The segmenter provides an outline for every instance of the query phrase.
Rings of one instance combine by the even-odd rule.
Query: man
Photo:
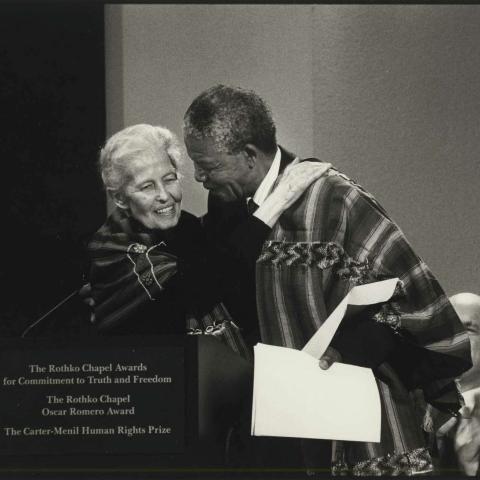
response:
[[[399,228],[370,194],[335,169],[322,177],[272,225],[252,216],[247,230],[244,222],[251,204],[262,205],[288,166],[299,159],[277,144],[275,124],[267,107],[260,97],[251,91],[219,85],[206,90],[192,102],[184,117],[184,139],[189,156],[194,162],[196,179],[210,192],[205,225],[219,253],[219,263],[225,267],[224,302],[246,333],[251,346],[255,341],[301,349],[350,289],[355,285],[398,276],[401,281],[392,301],[363,312],[361,316],[344,321],[333,341],[326,367],[335,359],[374,368],[382,400],[382,438],[380,443],[335,443],[334,473],[349,472],[355,474],[411,474],[428,472],[433,468],[419,426],[414,419],[409,390],[421,387],[427,400],[438,406],[455,410],[459,407],[452,378],[469,368],[469,346],[467,334],[440,286],[423,261],[415,254]],[[304,455],[308,467],[323,467],[315,459],[316,442],[304,441]],[[227,278],[231,263],[244,270],[233,278]],[[258,240],[263,236],[265,240],[260,249]]]
[[[430,439],[438,453],[438,462],[441,467],[456,468],[467,475],[480,475],[480,455],[480,296],[472,293],[463,292],[450,297],[450,301],[469,334],[472,358],[472,368],[460,376],[458,380],[465,404],[456,417],[437,410],[429,404],[424,417],[424,429],[429,433]]]

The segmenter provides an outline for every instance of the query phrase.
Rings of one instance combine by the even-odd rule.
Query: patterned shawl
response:
[[[172,252],[171,245],[167,250],[167,243],[171,244],[170,239],[175,239],[174,235],[166,242],[164,232],[148,231],[144,229],[121,210],[116,209],[94,236],[88,246],[91,261],[90,280],[92,287],[92,296],[95,302],[95,321],[100,331],[107,331],[119,323],[135,320],[135,315],[141,315],[145,306],[155,308],[154,302],[158,302],[158,315],[161,316],[162,294],[170,288],[180,288],[178,283],[167,282],[177,275],[179,260]],[[222,303],[212,305],[209,312],[199,315],[194,311],[186,311],[184,317],[184,332],[191,334],[208,334],[216,336],[238,353],[247,358],[249,354],[237,326],[233,323],[229,314]],[[188,238],[182,239],[187,242],[201,242],[201,235],[195,235],[197,229],[201,228],[197,218],[183,211],[181,221],[186,219],[193,228],[188,229]]]
[[[437,398],[441,389],[452,384],[452,377],[469,368],[470,348],[467,334],[443,290],[425,263],[415,253],[399,228],[370,194],[335,169],[331,169],[328,174],[317,180],[300,201],[282,215],[265,244],[257,263],[257,301],[262,341],[270,344],[301,349],[328,316],[353,286],[381,279],[399,277],[400,284],[393,299],[383,305],[375,315],[375,320],[389,325],[400,335],[425,350],[426,375],[422,386],[430,398]],[[393,370],[385,363],[378,368],[377,379],[382,400],[382,439],[380,444],[355,442],[336,449],[336,463],[334,471],[371,474],[418,473],[432,470],[431,462],[415,417],[408,392]]]

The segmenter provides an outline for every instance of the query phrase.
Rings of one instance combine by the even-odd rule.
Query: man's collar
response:
[[[274,158],[269,170],[258,188],[253,196],[253,200],[258,206],[262,205],[265,200],[270,193],[279,174],[280,170],[280,165],[281,161],[282,153],[279,147],[277,145],[277,150]]]
[[[290,152],[280,145],[277,147],[280,149],[281,153],[281,159],[280,164],[279,175],[283,173],[286,167],[295,160],[296,156],[296,155],[291,152]]]

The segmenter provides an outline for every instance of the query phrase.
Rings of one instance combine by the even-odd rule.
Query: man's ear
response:
[[[110,188],[106,190],[108,194],[117,207],[121,208],[122,209],[127,209],[128,207],[123,194],[120,189],[110,189]]]
[[[259,158],[260,151],[255,145],[251,144],[246,144],[243,150],[248,164],[250,168],[253,168],[256,164]]]

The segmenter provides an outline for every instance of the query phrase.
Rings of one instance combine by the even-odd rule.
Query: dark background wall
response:
[[[70,5],[56,4],[42,5],[13,4],[0,6],[0,85],[2,180],[1,185],[2,203],[1,264],[2,298],[0,327],[3,334],[16,334],[75,288],[81,286],[84,267],[84,245],[90,234],[103,222],[105,214],[104,197],[97,177],[95,164],[98,150],[105,136],[104,49],[104,18],[102,5]]]

